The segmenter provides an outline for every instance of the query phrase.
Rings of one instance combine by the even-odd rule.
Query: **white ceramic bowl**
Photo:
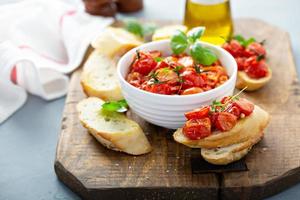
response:
[[[222,85],[214,89],[201,93],[189,95],[162,95],[148,92],[137,88],[128,83],[125,79],[129,71],[131,63],[133,62],[134,56],[137,49],[144,51],[158,50],[162,52],[164,57],[172,54],[169,40],[162,40],[160,41],[156,41],[144,44],[127,52],[118,62],[118,77],[120,82],[123,95],[132,110],[138,115],[150,123],[166,128],[175,129],[183,126],[186,120],[184,116],[184,113],[204,105],[209,105],[214,99],[220,99],[225,96],[232,95],[235,87],[237,72],[237,64],[234,58],[226,51],[220,47],[205,42],[201,42],[202,45],[209,48],[215,52],[224,67],[225,67],[230,78]]]

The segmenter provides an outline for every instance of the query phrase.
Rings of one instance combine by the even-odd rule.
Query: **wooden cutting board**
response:
[[[73,73],[63,115],[61,131],[58,143],[55,164],[55,170],[59,179],[84,199],[157,199],[236,199],[260,199],[275,194],[300,181],[300,89],[297,77],[288,33],[276,27],[255,19],[237,19],[235,23],[235,33],[240,33],[246,36],[253,36],[260,41],[266,39],[266,47],[268,54],[268,63],[273,71],[273,78],[269,84],[259,91],[245,94],[247,98],[261,106],[271,114],[271,121],[265,132],[265,137],[259,144],[255,146],[245,159],[249,171],[237,172],[196,174],[192,172],[191,158],[199,157],[201,152],[197,149],[191,149],[172,141],[172,131],[151,125],[138,118],[137,116],[133,116],[142,126],[154,148],[150,154],[139,156],[132,156],[108,150],[99,144],[81,125],[77,117],[76,104],[85,97],[79,83],[80,69]]]

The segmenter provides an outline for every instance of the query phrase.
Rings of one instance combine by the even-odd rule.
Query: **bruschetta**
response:
[[[266,51],[263,45],[263,42],[259,43],[253,38],[246,39],[240,35],[236,35],[231,41],[227,42],[222,47],[229,52],[235,59],[237,63],[238,67],[238,72],[237,79],[236,88],[241,89],[247,87],[246,91],[254,91],[259,89],[265,85],[271,80],[272,74],[271,68],[266,64]]]
[[[185,114],[187,121],[183,127],[178,129],[173,135],[174,140],[187,146],[193,148],[201,148],[202,156],[209,162],[216,164],[227,164],[243,157],[251,148],[255,144],[263,137],[263,131],[266,127],[269,121],[269,115],[265,110],[245,99],[234,96],[232,97],[226,97],[219,101],[215,101],[209,106],[205,106],[187,113]]]

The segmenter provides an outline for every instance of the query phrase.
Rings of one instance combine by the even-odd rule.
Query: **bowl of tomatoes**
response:
[[[225,50],[218,46],[203,42],[197,41],[197,46],[190,46],[179,51],[174,50],[174,43],[169,40],[163,40],[146,43],[127,52],[118,62],[117,72],[123,95],[132,111],[150,123],[163,127],[173,129],[181,127],[185,122],[185,118],[184,113],[204,105],[209,105],[211,101],[232,95],[235,87],[237,72],[237,64],[234,58]],[[202,57],[194,51],[200,50],[200,54],[212,54],[207,57]]]

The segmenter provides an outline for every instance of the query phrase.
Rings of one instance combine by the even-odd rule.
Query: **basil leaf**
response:
[[[143,37],[144,33],[142,25],[136,20],[132,19],[126,19],[128,20],[124,20],[125,25],[125,29],[130,32],[141,37]]]
[[[255,38],[252,37],[247,40],[242,36],[241,35],[237,35],[232,38],[236,40],[243,46],[246,47],[250,44],[256,41]]]
[[[246,47],[252,43],[256,41],[255,38],[252,37],[250,38],[244,42],[245,47]]]
[[[245,38],[241,35],[236,35],[232,38],[236,40],[241,44],[243,44],[245,42]]]
[[[205,65],[210,65],[214,63],[218,59],[216,55],[213,51],[208,48],[202,47],[202,45],[198,42],[197,42],[191,46],[191,48],[190,53],[193,58],[197,63]]]
[[[102,109],[106,111],[113,112],[126,112],[128,107],[128,105],[126,101],[126,100],[122,99],[124,100],[116,101],[110,101],[106,102],[103,104],[102,105]]]
[[[153,59],[157,62],[160,62],[164,59],[161,57],[156,57]]]
[[[174,54],[179,54],[184,52],[188,46],[187,35],[186,37],[185,33],[179,30],[176,30],[171,38],[171,48]]]
[[[194,43],[204,34],[205,28],[206,27],[197,27],[192,29],[187,33],[188,40],[192,43]]]

